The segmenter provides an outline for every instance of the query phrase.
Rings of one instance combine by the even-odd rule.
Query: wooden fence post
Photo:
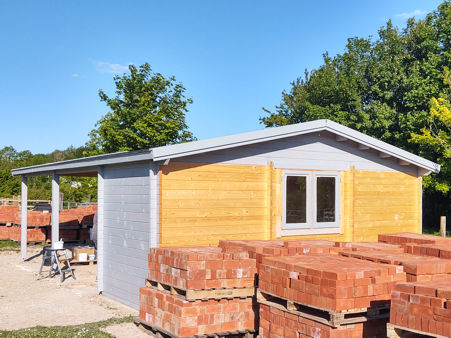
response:
[[[440,234],[442,237],[446,237],[446,216],[441,216],[440,219]]]

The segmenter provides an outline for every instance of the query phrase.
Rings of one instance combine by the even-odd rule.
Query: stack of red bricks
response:
[[[89,229],[83,226],[93,225],[93,218],[97,209],[96,205],[86,207],[60,210],[60,237],[66,240],[84,240],[89,239]],[[20,225],[21,221],[20,208],[17,206],[0,206],[0,241],[10,239],[16,241],[20,241],[21,237]],[[51,224],[51,213],[47,212],[33,211],[28,211],[27,216],[27,222],[28,226],[27,235],[27,241],[32,242],[42,242],[51,237],[51,229],[48,228]],[[76,227],[76,229],[65,229],[64,226],[69,226]],[[7,224],[7,226],[1,224]]]
[[[451,337],[451,279],[445,279],[447,280],[410,283],[398,283],[392,294],[392,299],[390,317],[390,323],[400,327],[419,331],[426,334],[431,334],[446,337]]]
[[[393,296],[395,309],[391,314],[393,324],[414,329],[430,327],[436,331],[423,331],[443,335],[451,321],[451,299],[444,296],[451,284],[451,270],[450,248],[444,245],[450,240],[432,236],[402,233],[398,234],[381,235],[379,243],[355,242],[337,242],[318,240],[220,241],[219,247],[169,248],[150,249],[149,257],[149,280],[156,282],[140,290],[140,317],[142,322],[160,331],[179,336],[205,335],[240,330],[253,330],[257,322],[261,337],[386,337],[386,316]],[[187,292],[194,291],[217,290],[221,288],[252,288],[258,268],[258,306],[252,298],[235,298],[205,297],[201,299],[189,298]],[[429,293],[424,293],[424,288],[413,288],[414,292],[399,289],[396,285],[422,285],[424,280],[431,280]],[[424,322],[414,317],[424,311],[428,319]],[[345,314],[354,314],[347,320],[333,319]],[[429,305],[429,311],[416,305]],[[330,319],[325,319],[324,314],[330,314]]]
[[[172,294],[149,287],[144,287],[140,289],[140,319],[146,324],[160,331],[181,337],[209,334],[241,330],[239,331],[254,330],[255,322],[252,298],[216,299],[188,301],[181,296]]]
[[[293,301],[323,309],[338,310],[346,310],[371,307],[375,304],[388,303],[390,299],[390,293],[397,281],[405,281],[406,276],[401,266],[385,265],[342,257],[330,256],[296,256],[292,257],[278,257],[264,258],[259,273],[259,289],[270,294]]]
[[[256,260],[257,266],[261,263],[263,257],[272,256],[281,256],[288,255],[288,249],[284,247],[284,242],[280,240],[270,240],[266,241],[262,240],[220,240],[218,246],[225,252],[246,252],[249,256],[249,258]]]
[[[265,257],[259,271],[259,290],[266,294],[314,308],[339,312],[350,310],[355,310],[365,312],[367,308],[378,308],[387,307],[390,301],[390,293],[397,281],[405,281],[405,274],[400,267],[385,265],[336,256],[294,256],[290,257]],[[385,322],[380,320],[370,320],[365,323],[346,324],[336,327],[294,315],[288,311],[281,311],[267,304],[261,304],[260,321],[260,334],[264,337],[290,336],[295,337],[296,332],[303,337],[362,337],[364,332],[372,332],[374,337],[385,337]]]
[[[16,223],[17,215],[19,211],[19,206],[0,206],[0,224],[12,224]]]
[[[328,325],[287,312],[265,304],[260,304],[259,313],[260,328],[259,333],[259,337],[264,338],[321,338],[354,338],[371,337],[378,338],[386,337],[386,319],[377,319],[360,323],[349,324],[336,327],[332,327]]]
[[[336,247],[334,242],[325,240],[289,240],[285,241],[277,240],[264,241],[254,240],[241,241],[235,240],[219,240],[219,247],[223,249],[224,252],[236,252],[243,251],[248,253],[250,258],[256,259],[258,268],[264,257],[286,256],[309,255],[336,255],[344,249]]]
[[[379,263],[390,264],[398,266],[403,266],[406,273],[407,281],[411,282],[420,281],[440,280],[446,278],[451,278],[451,260],[438,258],[439,257],[427,257],[419,256],[406,253],[387,253],[379,251],[359,251],[355,252],[342,252],[341,255]]]
[[[367,250],[382,251],[388,253],[404,253],[404,248],[400,245],[391,244],[378,242],[336,242],[334,246],[345,249],[349,249],[343,251],[369,251]]]
[[[219,299],[221,296],[208,299],[187,300],[183,293],[177,294],[172,294],[169,290],[146,287],[140,289],[140,318],[145,324],[155,328],[160,331],[183,337],[188,336],[219,333],[239,330],[244,331],[255,331],[255,318],[252,296],[247,297]],[[242,251],[224,253],[220,248],[212,247],[192,247],[190,248],[152,248],[148,256],[149,260],[149,279],[186,292],[194,290],[207,290],[239,288],[251,288],[250,296],[254,287],[254,279],[257,272],[255,259],[250,259],[248,254]]]
[[[152,248],[148,254],[149,268],[149,279],[155,281],[161,282],[183,290],[196,290],[222,288],[254,287],[254,279],[257,272],[255,259],[250,259],[248,254],[244,252],[224,253],[221,248],[213,247],[191,247],[189,248]]]
[[[451,243],[449,244],[406,244],[406,252],[411,254],[424,256],[428,256],[437,257],[445,259],[451,259]]]
[[[432,235],[428,235],[412,233],[395,233],[393,234],[378,234],[378,242],[401,245],[404,247],[408,244],[414,244],[412,243],[419,244],[445,244],[451,245],[451,239],[447,238],[444,238]]]

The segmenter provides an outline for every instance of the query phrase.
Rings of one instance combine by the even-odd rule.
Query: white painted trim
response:
[[[423,177],[420,177],[420,182],[421,187],[420,192],[420,213],[421,231],[421,235],[423,232],[423,187],[422,185]]]
[[[280,236],[305,235],[323,234],[336,233],[340,233],[341,229],[341,215],[340,211],[341,191],[340,172],[334,171],[314,171],[310,172],[304,171],[283,171],[282,176],[282,222]],[[306,188],[307,194],[306,198],[307,206],[307,223],[287,224],[286,221],[286,180],[287,176],[302,176],[306,177]],[[321,223],[316,221],[317,195],[317,190],[316,186],[317,182],[316,177],[331,177],[335,178],[335,203],[336,221],[332,223]]]
[[[53,249],[55,244],[59,239],[59,218],[60,198],[59,179],[59,175],[54,172],[52,174],[52,214],[51,218],[52,222],[51,231],[51,243]]]
[[[282,189],[283,193],[282,198],[282,230],[288,230],[304,228],[310,228],[311,224],[311,179],[312,173],[303,171],[285,171],[282,175]],[[306,177],[306,223],[286,223],[286,182],[288,176],[297,176]]]
[[[292,236],[314,235],[333,234],[340,234],[342,229],[338,228],[310,228],[308,229],[295,229],[281,230],[281,237]]]
[[[28,223],[27,216],[28,189],[28,181],[27,177],[22,176],[21,185],[21,255],[22,259],[26,259],[27,257],[27,227]]]
[[[340,172],[315,172],[313,179],[314,180],[313,185],[313,200],[314,198],[313,205],[314,205],[313,210],[313,226],[316,230],[316,228],[340,228],[341,221],[340,208],[340,199],[341,195],[340,186]],[[317,222],[317,177],[331,177],[335,178],[335,222]]]
[[[98,176],[97,207],[97,217],[96,215],[97,223],[97,289],[99,293],[103,292],[104,284],[104,199],[105,201],[104,192],[104,167],[102,165],[97,168]]]
[[[151,162],[149,175],[150,181],[150,220],[149,243],[149,247],[159,247],[159,197],[159,165]]]

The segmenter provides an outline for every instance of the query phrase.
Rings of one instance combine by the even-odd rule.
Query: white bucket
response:
[[[56,241],[54,244],[54,249],[63,249],[64,243],[63,241]]]
[[[78,256],[78,260],[82,262],[87,261],[88,259],[88,254],[86,253],[79,253]]]

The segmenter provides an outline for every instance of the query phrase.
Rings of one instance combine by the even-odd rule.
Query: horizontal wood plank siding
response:
[[[355,174],[354,202],[355,206],[354,215],[354,241],[377,241],[377,234],[382,233],[409,232],[421,232],[421,221],[419,217],[421,214],[421,208],[418,202],[421,197],[421,192],[419,189],[421,182],[421,178],[398,172],[386,172],[356,171]]]
[[[161,167],[160,183],[161,187],[160,234],[161,241],[160,246],[209,245],[217,245],[220,239],[265,239],[265,223],[267,219],[266,196],[267,187],[265,167],[259,166],[203,164],[171,162],[167,165]]]
[[[121,165],[105,166],[104,173],[104,276],[104,294],[135,308],[139,308],[139,287],[144,286],[148,272],[147,255],[149,250],[150,226],[150,179],[149,175],[150,167],[150,162],[141,162]]]
[[[161,219],[161,246],[203,245],[216,245],[220,239],[325,239],[337,241],[376,241],[379,233],[406,231],[419,232],[421,224],[420,191],[420,178],[402,172],[357,170],[353,167],[345,171],[340,171],[340,233],[298,236],[287,236],[282,231],[282,204],[283,200],[282,173],[293,170],[308,170],[299,165],[298,169],[273,168],[272,163],[265,166],[253,166],[218,164],[204,164],[174,162],[164,167],[161,173],[162,201],[160,213]]]

